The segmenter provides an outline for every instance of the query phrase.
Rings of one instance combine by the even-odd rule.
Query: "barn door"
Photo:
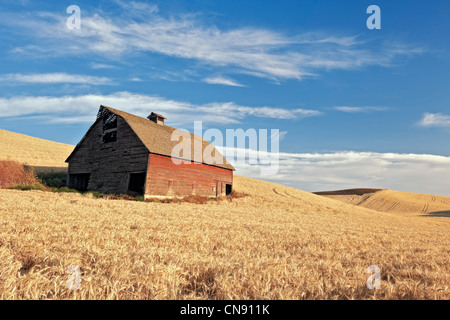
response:
[[[81,174],[70,174],[69,177],[69,187],[80,191],[87,191],[90,177],[90,173],[85,173]]]
[[[227,196],[232,194],[232,185],[230,184],[226,184],[226,194]]]
[[[141,172],[139,173],[130,173],[129,185],[127,193],[133,195],[144,195],[145,191],[146,173],[147,172]]]

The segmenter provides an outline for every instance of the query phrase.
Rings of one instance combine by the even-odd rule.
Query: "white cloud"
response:
[[[303,109],[299,108],[295,109],[289,109],[269,107],[253,107],[243,106],[237,105],[232,102],[228,102],[226,103],[210,103],[202,106],[198,106],[197,110],[204,112],[210,112],[217,115],[233,115],[233,118],[242,118],[246,116],[251,116],[264,118],[285,119],[292,119],[308,117],[321,115],[321,112],[316,110]]]
[[[419,123],[421,126],[430,127],[450,127],[450,116],[439,113],[434,113],[436,114],[430,113],[424,113],[423,117]]]
[[[368,106],[357,107],[353,106],[336,106],[332,108],[334,109],[342,112],[349,113],[366,113],[378,111],[386,111],[387,109],[386,107]]]
[[[172,57],[193,60],[218,68],[225,68],[234,73],[244,73],[276,80],[285,79],[299,79],[316,74],[321,71],[336,69],[356,69],[367,66],[391,66],[398,57],[408,57],[424,52],[419,48],[411,48],[401,44],[391,43],[376,50],[362,48],[362,42],[354,36],[341,36],[316,33],[306,33],[295,35],[290,35],[265,29],[246,27],[228,30],[222,30],[212,25],[207,25],[196,15],[181,15],[164,18],[156,7],[136,2],[129,4],[119,1],[115,1],[126,9],[123,15],[110,17],[85,12],[82,16],[81,30],[68,30],[65,26],[65,17],[59,14],[44,13],[37,17],[23,16],[4,16],[0,21],[24,33],[30,34],[40,42],[38,50],[22,50],[26,54],[40,54],[44,51],[51,55],[79,55],[94,54],[102,57],[116,59],[132,53],[156,53]],[[15,53],[21,53],[21,48],[14,48]]]
[[[241,87],[245,86],[237,82],[231,79],[222,77],[208,77],[210,78],[205,78],[203,81],[210,84],[216,84]]]
[[[52,84],[65,83],[76,84],[99,85],[110,85],[114,83],[108,78],[84,75],[80,75],[63,73],[42,73],[40,74],[10,74],[0,75],[0,82],[6,82],[10,84]]]
[[[320,111],[304,109],[289,109],[270,107],[252,107],[238,105],[232,102],[217,102],[198,105],[185,102],[167,99],[157,96],[138,94],[127,92],[118,92],[107,95],[91,94],[87,95],[54,97],[46,96],[19,96],[8,98],[0,98],[0,117],[14,117],[30,115],[46,115],[52,122],[78,122],[82,121],[93,122],[98,109],[101,104],[113,107],[138,115],[145,117],[152,111],[164,114],[168,119],[168,124],[176,126],[181,125],[192,125],[194,120],[202,120],[208,123],[219,123],[223,124],[238,123],[243,119],[250,116],[263,118],[282,119],[295,119],[320,115]]]
[[[401,191],[433,194],[446,196],[450,196],[450,157],[422,154],[408,154],[386,153],[344,151],[332,153],[279,153],[279,172],[273,176],[261,176],[259,165],[242,164],[236,163],[232,159],[228,159],[237,169],[236,174],[262,179],[295,187],[307,191],[324,191],[363,187],[389,189]]]
[[[93,62],[91,64],[91,68],[94,69],[115,69],[116,67],[116,66],[108,64],[101,63],[97,63]]]
[[[149,13],[157,13],[159,10],[157,5],[144,3],[143,2],[127,1],[114,0],[114,2],[120,6],[124,11],[126,15],[139,17],[144,16]]]

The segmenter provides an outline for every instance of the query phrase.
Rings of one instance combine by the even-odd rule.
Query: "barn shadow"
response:
[[[429,217],[445,217],[450,218],[450,210],[446,210],[448,211],[441,211],[431,212],[427,214],[422,215],[420,216]]]
[[[68,168],[66,167],[60,167],[42,166],[31,166],[38,175],[55,174],[67,175],[68,172]]]
[[[32,166],[32,167],[38,178],[42,183],[49,187],[56,188],[64,187],[67,185],[67,181],[68,167],[61,167],[39,166]]]

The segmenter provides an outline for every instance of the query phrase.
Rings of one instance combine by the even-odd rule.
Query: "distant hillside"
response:
[[[72,151],[75,146],[50,141],[37,138],[0,129],[0,160],[10,160],[17,161],[24,164],[36,167],[67,167],[65,161]]]
[[[404,214],[427,214],[432,213],[435,215],[450,216],[450,198],[425,194],[412,193],[378,189],[351,189],[347,190],[317,192],[316,194],[344,202],[383,212],[399,213]]]

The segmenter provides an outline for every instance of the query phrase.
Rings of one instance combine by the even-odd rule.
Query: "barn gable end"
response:
[[[117,132],[116,141],[108,142],[104,142],[104,128],[102,119],[99,117],[67,160],[69,163],[69,172],[68,186],[74,188],[101,191],[99,192],[119,194],[128,192],[130,173],[142,173],[147,171],[148,157],[149,152],[125,120],[117,116]],[[83,188],[83,183],[86,183],[85,179],[88,179],[87,184]]]

